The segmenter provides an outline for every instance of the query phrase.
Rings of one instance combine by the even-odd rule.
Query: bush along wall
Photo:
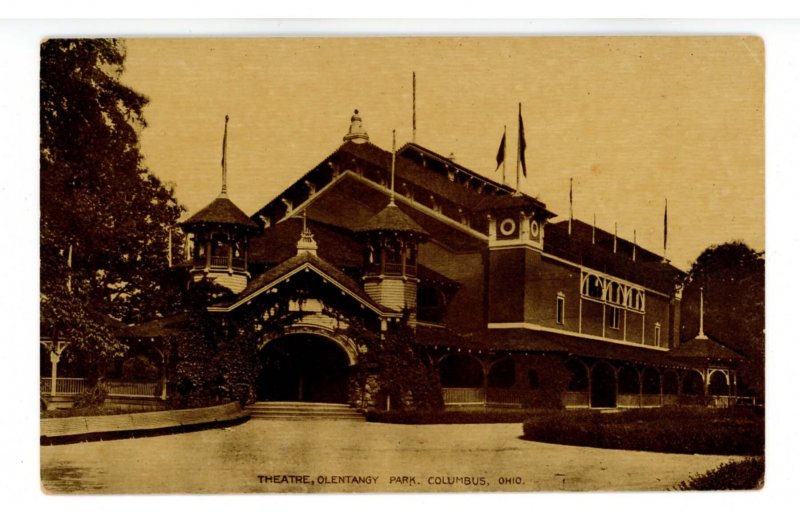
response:
[[[553,443],[604,448],[692,454],[762,455],[764,450],[764,422],[762,417],[747,411],[719,410],[700,408],[667,408],[661,409],[628,411],[615,414],[603,414],[596,411],[568,411],[539,414],[526,420],[523,425],[524,439]]]

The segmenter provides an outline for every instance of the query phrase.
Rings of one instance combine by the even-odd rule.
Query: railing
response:
[[[56,395],[67,395],[80,394],[88,388],[86,379],[80,378],[58,378],[56,382]],[[52,378],[41,378],[40,383],[40,389],[42,393],[51,394],[52,390]]]
[[[233,259],[232,257],[232,268],[238,270],[246,270],[245,267],[245,262],[244,258],[238,258],[234,257]]]
[[[220,268],[228,268],[229,260],[228,256],[211,256],[210,263],[211,267]]]
[[[158,396],[160,385],[156,382],[137,382],[105,381],[109,396],[118,397],[151,397]],[[68,396],[80,394],[89,388],[87,379],[79,378],[57,378],[56,385],[56,395]],[[42,394],[50,395],[52,388],[52,382],[51,378],[43,377],[40,380],[40,390]]]
[[[387,262],[384,266],[384,275],[402,275],[402,269],[403,267],[401,263],[391,263]]]
[[[106,383],[109,391],[109,396],[148,397],[157,396],[159,389],[159,384],[155,382],[126,382],[110,381]]]
[[[485,404],[486,400],[485,390],[482,388],[442,388],[443,399],[445,404],[460,404],[464,405],[469,404]]]
[[[514,389],[496,388],[487,388],[487,398],[486,402],[489,404],[522,405],[524,401],[524,394],[518,390]]]

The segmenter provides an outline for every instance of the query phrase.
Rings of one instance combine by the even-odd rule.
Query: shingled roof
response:
[[[743,360],[745,358],[735,351],[712,339],[707,337],[697,337],[687,342],[683,343],[671,351],[669,356],[697,364],[703,362],[734,362]]]
[[[207,206],[193,215],[187,220],[182,223],[182,225],[188,227],[205,224],[218,224],[243,227],[248,230],[255,232],[261,228],[253,221],[229,199],[223,196],[219,196]]]
[[[639,346],[584,338],[579,336],[520,328],[508,329],[485,329],[463,335],[458,335],[447,329],[420,326],[417,330],[417,340],[420,345],[457,348],[465,350],[493,352],[559,353],[563,354],[636,363],[662,367],[690,367],[696,362],[675,354],[675,350],[668,351],[658,350],[645,346]]]
[[[428,233],[418,224],[401,210],[395,203],[391,202],[386,207],[355,230],[357,232],[401,232],[418,234],[427,237]]]

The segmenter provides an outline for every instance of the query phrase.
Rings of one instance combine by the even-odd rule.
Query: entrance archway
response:
[[[348,355],[340,345],[324,335],[304,334],[290,334],[271,341],[262,349],[260,356],[262,367],[257,383],[257,400],[318,402],[329,403],[346,403],[348,393],[349,361]]]
[[[615,370],[608,364],[603,362],[599,362],[594,365],[591,374],[591,407],[600,407],[605,408],[616,407],[616,397],[617,391]]]

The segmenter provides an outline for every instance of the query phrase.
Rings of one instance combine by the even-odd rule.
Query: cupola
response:
[[[246,287],[249,278],[247,259],[248,237],[260,231],[260,227],[229,199],[227,193],[227,167],[226,156],[228,115],[225,119],[225,134],[223,139],[222,184],[220,194],[215,200],[182,223],[182,227],[193,240],[191,255],[191,273],[193,281],[199,281],[204,278],[209,278],[237,293]]]

